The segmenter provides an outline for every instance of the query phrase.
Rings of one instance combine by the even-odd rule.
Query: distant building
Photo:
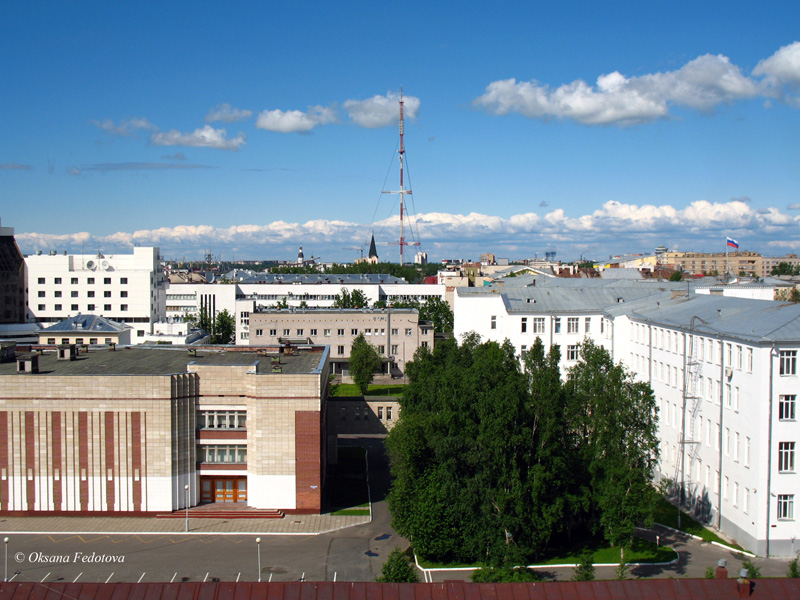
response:
[[[131,345],[131,327],[118,323],[97,315],[87,315],[79,314],[39,331],[39,345],[75,345],[80,346],[87,345],[91,346],[102,345]]]
[[[678,252],[666,252],[660,255],[661,263],[674,269],[691,274],[704,275],[722,275],[729,273],[736,275],[742,273],[748,276],[756,277],[761,276],[763,269],[762,257],[759,253],[744,251],[736,251],[727,254],[723,252],[713,253]]]
[[[0,324],[18,324],[26,322],[25,283],[24,259],[14,238],[14,229],[10,227],[0,227]]]
[[[415,254],[414,263],[421,266],[428,264],[428,253],[420,251]]]
[[[420,320],[417,309],[384,309],[319,309],[297,310],[264,309],[249,313],[249,343],[254,346],[295,344],[304,345],[322,344],[330,346],[333,372],[342,372],[347,370],[353,340],[361,333],[370,344],[376,346],[383,362],[383,372],[401,376],[419,347],[433,348],[434,342],[433,324]]]

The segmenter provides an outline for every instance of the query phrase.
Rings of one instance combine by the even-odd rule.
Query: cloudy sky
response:
[[[649,251],[660,243],[681,250],[722,251],[729,235],[746,248],[775,256],[800,249],[800,2],[477,2],[447,3],[301,2],[124,2],[3,2],[0,7],[0,220],[14,229],[22,250],[125,251],[134,245],[160,245],[164,256],[198,258],[207,251],[224,259],[293,259],[299,246],[323,260],[353,260],[372,230],[380,244],[399,238],[398,197],[380,192],[399,189],[397,103],[401,85],[405,94],[407,178],[415,235],[431,258],[476,258],[482,251],[519,259],[555,249],[561,259]],[[398,246],[378,246],[381,257],[398,260]]]

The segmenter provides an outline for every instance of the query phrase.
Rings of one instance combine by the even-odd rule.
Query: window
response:
[[[204,445],[199,447],[200,461],[204,463],[221,464],[246,464],[247,460],[247,456],[246,445]]]
[[[46,292],[44,291],[39,291],[38,293],[38,297],[41,298],[47,297],[46,296]]]
[[[76,338],[75,341],[76,344],[79,345],[83,345],[84,343],[84,339],[82,338]]]
[[[270,329],[269,331],[269,335],[273,337],[275,337],[277,334],[277,329]]]
[[[318,329],[310,329],[310,335],[312,336],[316,336],[318,335],[317,330]]]
[[[724,447],[724,451],[726,456],[729,455],[730,447],[730,432],[729,428],[726,427],[724,430],[724,437],[723,441]]]
[[[90,277],[88,278],[87,279],[87,284],[91,285],[95,284],[95,278],[91,277]]]
[[[111,296],[111,291],[104,291],[104,298],[110,298]]]
[[[358,334],[358,329],[356,328],[352,328],[351,331],[351,335],[353,336],[357,336]]]
[[[341,407],[340,410],[340,421],[346,421],[346,407]]]
[[[128,283],[128,279],[126,277],[122,277],[120,280],[120,284],[124,284],[123,285]]]
[[[95,305],[93,304],[88,304],[87,306],[87,310],[90,311],[94,311],[95,309]]]
[[[413,328],[406,328],[405,331],[405,335],[407,336],[411,336],[413,332],[412,329]]]
[[[90,338],[89,343],[91,345],[97,345],[98,341],[98,339],[96,338]]]
[[[75,311],[79,310],[78,305],[76,304],[71,304],[71,309],[69,310]]]
[[[93,291],[88,291],[87,293],[87,297],[92,298],[96,297],[95,296],[95,292]]]
[[[555,317],[557,318],[554,318],[554,332],[560,334],[561,332],[561,320],[559,317]]]
[[[340,336],[344,336],[345,334],[345,329],[341,328],[343,329],[337,329],[337,335]],[[330,330],[325,330],[329,332],[327,333],[325,334],[329,336]]]
[[[734,439],[734,459],[737,463],[739,460],[739,454],[740,438],[740,434],[739,432],[735,432]]]
[[[395,355],[398,354],[398,345],[391,345],[391,354]]]
[[[258,337],[263,336],[263,329],[256,329],[256,336]]]
[[[62,296],[62,292],[60,291],[56,291],[55,290],[54,295],[57,298],[61,298]]]
[[[55,338],[48,338],[47,342],[49,346],[50,345],[55,345],[56,341]]]
[[[71,284],[73,285],[77,285],[78,283],[78,279],[77,277],[73,277],[72,279],[71,277]]]
[[[391,406],[387,406],[386,409],[386,419],[388,420],[392,420],[392,408]]]
[[[303,336],[304,334],[304,329],[301,328],[296,330],[296,335],[299,336]]]
[[[732,344],[728,343],[727,342],[725,346],[726,352],[725,357],[725,361],[727,365],[732,365],[733,360],[731,359],[733,358],[732,353]]]
[[[795,442],[780,442],[778,445],[778,468],[779,472],[794,472],[795,460]]]
[[[379,420],[383,420],[383,408],[384,407],[381,406],[377,407],[377,412],[378,418]]]
[[[740,403],[740,389],[737,385],[734,389],[733,409],[738,412]]]
[[[105,277],[104,280],[104,284],[106,285],[110,285],[111,283],[111,278],[109,277]]]
[[[62,284],[62,278],[58,277],[54,278],[54,284]]]
[[[527,317],[522,317],[521,320],[521,333],[526,333],[527,331],[528,320]]]
[[[382,355],[385,354],[385,346],[383,345],[379,345],[378,348],[378,353]]]
[[[497,317],[493,315],[490,318],[490,329],[495,330],[497,329]]]
[[[112,305],[110,304],[104,304],[104,311],[111,311],[112,309]]]
[[[391,335],[398,335],[398,329],[396,328],[392,328],[391,331]]]
[[[356,421],[360,421],[360,407],[356,406],[355,408],[354,406],[354,420]]]
[[[743,509],[744,513],[748,513],[749,507],[749,502],[750,488],[745,487],[745,490],[743,498]]]
[[[246,429],[246,411],[240,410],[218,410],[216,411],[198,411],[197,425],[199,429]]]
[[[39,311],[45,311],[46,309],[46,305],[42,304],[40,304],[36,306]]]
[[[283,336],[289,336],[290,334],[290,329],[286,328],[284,328],[283,331]]]
[[[745,438],[744,457],[744,464],[749,467],[750,457],[750,452],[751,442],[750,437],[746,436]]]
[[[129,297],[128,296],[128,292],[126,291],[121,291],[120,293],[120,297],[125,298]]]
[[[337,354],[341,356],[344,355],[344,347],[343,345],[339,345],[338,347],[337,345]]]
[[[62,305],[60,304],[55,304],[54,309],[54,310],[59,311],[63,310],[62,309]]]
[[[137,330],[137,336],[140,337],[144,337],[145,333],[145,331],[143,330]],[[247,339],[243,337],[242,337],[242,339]],[[248,336],[249,338],[249,333]]]
[[[567,360],[572,361],[577,361],[579,356],[579,345],[567,345]]]
[[[591,329],[591,317],[586,317],[585,320],[585,333],[590,333]]]
[[[545,331],[545,318],[541,317],[534,317],[533,320],[533,333],[543,334]]]
[[[575,317],[569,317],[567,320],[567,333],[579,333],[579,318]]]
[[[79,297],[78,296],[78,291],[71,291],[70,296],[70,297],[75,298]]]
[[[743,363],[743,348],[741,345],[737,345],[736,348],[736,368],[740,370],[742,369]]]
[[[780,520],[793,520],[794,518],[793,512],[794,504],[794,494],[779,494],[778,499],[777,518]]]
[[[365,328],[365,335],[367,336],[371,336],[372,334],[372,329],[370,328]]]
[[[739,484],[738,482],[734,482],[733,487],[733,504],[734,506],[738,506],[739,494]]]
[[[520,356],[523,360],[524,359],[527,353],[527,345],[521,345],[520,352]]]
[[[39,277],[38,280],[38,284],[45,284],[45,278],[43,277]]]
[[[732,404],[732,390],[731,385],[726,383],[725,386],[725,407],[727,408],[731,408]]]
[[[797,350],[791,350],[789,351],[780,351],[779,357],[780,359],[780,375],[796,375],[796,360]]]
[[[781,395],[779,398],[779,409],[778,414],[779,420],[795,420],[796,416],[796,395]]]

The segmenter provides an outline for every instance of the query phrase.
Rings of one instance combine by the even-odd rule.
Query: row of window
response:
[[[103,277],[103,284],[110,285],[112,282],[112,277]],[[73,276],[70,280],[70,284],[75,285],[79,284],[79,278]],[[86,284],[91,285],[95,284],[95,277],[88,277],[86,280]],[[62,284],[62,277],[54,277],[53,283],[57,285]],[[122,277],[119,279],[119,283],[124,285],[128,283],[128,277]],[[38,277],[38,284],[46,284],[46,277]]]
[[[200,429],[246,429],[246,411],[240,410],[213,410],[211,411],[198,411],[197,426]]]
[[[545,334],[546,317],[521,317],[520,326],[521,333]],[[568,317],[566,320],[566,333],[571,334],[576,334],[581,333],[581,317]],[[553,319],[553,329],[555,334],[563,333],[562,328],[562,320],[560,316]],[[591,333],[591,329],[592,317],[583,317],[583,333]],[[497,330],[497,316],[490,316],[490,329]],[[601,333],[603,333],[603,321],[601,318]]]
[[[62,345],[74,344],[81,345],[85,344],[85,338],[75,338],[74,341],[69,338],[61,338],[60,343]],[[89,338],[88,345],[98,345],[99,338]],[[47,345],[55,345],[57,342],[57,338],[47,338]],[[104,345],[109,345],[115,341],[111,338],[104,338]]]
[[[202,463],[221,464],[247,464],[247,450],[246,445],[237,444],[239,445],[202,445],[198,447],[198,461]]]
[[[363,332],[365,336],[385,336],[386,332],[385,328],[365,328]],[[299,337],[305,335],[305,328],[297,328],[294,335]],[[268,330],[270,338],[278,335],[278,329],[273,328]],[[359,335],[359,328],[350,328],[350,335],[355,337]],[[309,336],[313,337],[318,335],[318,328],[311,328],[309,331]],[[291,329],[287,328],[282,328],[282,336],[291,336]],[[404,332],[406,336],[413,336],[413,328],[405,328]],[[345,335],[346,328],[339,328],[336,335],[341,337]],[[323,334],[326,338],[331,336],[332,329],[323,329]],[[256,329],[255,333],[256,337],[260,337],[264,335],[264,329]],[[399,336],[399,329],[391,328],[391,336]]]
[[[370,408],[366,407],[354,406],[353,409],[353,420],[358,421],[369,421]],[[382,421],[392,421],[392,406],[377,406],[377,418]],[[340,421],[347,421],[348,415],[347,407],[340,407]]]
[[[70,297],[75,298],[79,298],[79,293],[76,289],[70,292]],[[88,298],[95,298],[95,291],[89,289],[86,294]],[[41,290],[37,292],[37,297],[42,298],[46,298],[46,291]],[[112,292],[107,290],[103,292],[103,298],[112,298]],[[61,298],[63,293],[57,289],[53,294],[55,298]],[[128,292],[124,290],[120,292],[120,297],[124,298],[128,298]]]
[[[64,310],[77,311],[80,309],[78,304],[71,304],[69,309],[64,309],[62,304],[53,304],[53,311],[60,311]],[[98,305],[92,304],[86,304],[86,310],[90,312],[97,310]],[[45,304],[37,304],[37,311],[47,311],[47,305]],[[121,304],[118,309],[122,312],[128,311],[128,304]],[[103,311],[112,311],[112,305],[110,304],[103,304]]]

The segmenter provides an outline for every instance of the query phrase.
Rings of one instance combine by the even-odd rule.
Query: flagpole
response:
[[[729,269],[728,254],[728,238],[726,235],[726,244],[725,248],[726,248],[725,254],[726,258],[726,268],[725,279],[727,282],[728,278]]]

